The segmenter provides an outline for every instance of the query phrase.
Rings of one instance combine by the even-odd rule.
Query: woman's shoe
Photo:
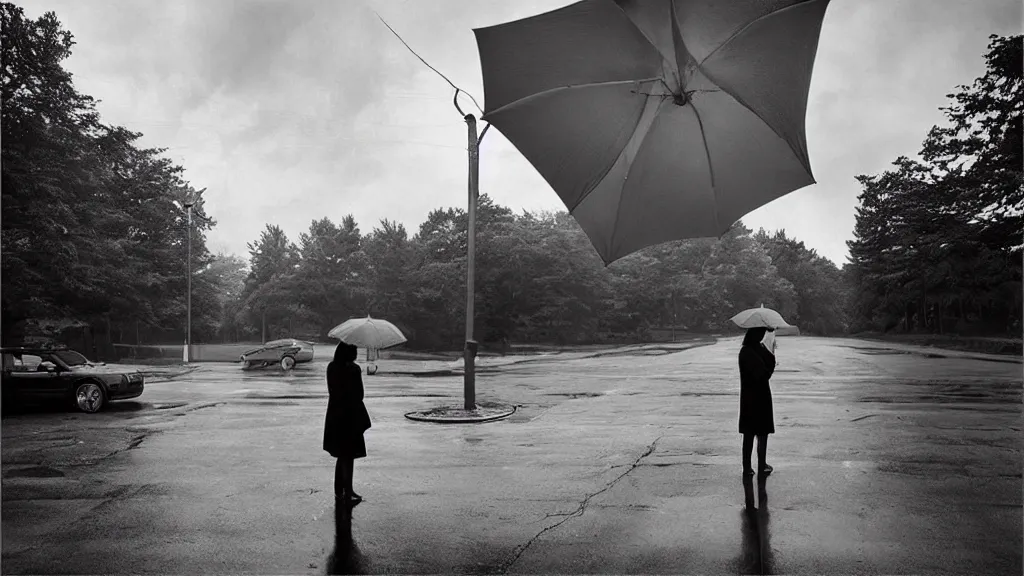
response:
[[[354,492],[352,492],[347,494],[347,498],[351,503],[356,504],[362,501],[362,497]]]
[[[769,465],[766,464],[762,466],[760,470],[761,474],[765,476],[770,475],[773,470],[773,467]]]
[[[749,468],[743,470],[743,475],[746,476],[753,476],[755,473],[753,469]]]

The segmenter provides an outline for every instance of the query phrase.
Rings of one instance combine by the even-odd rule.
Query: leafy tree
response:
[[[829,260],[820,256],[812,249],[808,249],[803,242],[786,236],[785,231],[778,231],[773,236],[761,230],[754,236],[768,254],[780,277],[790,281],[796,292],[796,309],[790,321],[807,333],[829,335],[843,333],[848,327],[846,315],[846,292],[840,270]]]
[[[214,256],[210,264],[198,274],[211,285],[215,287],[216,302],[219,314],[217,316],[220,321],[216,331],[223,340],[237,340],[239,336],[239,327],[236,318],[239,311],[237,308],[240,302],[248,273],[246,260],[234,254],[221,253]]]
[[[728,319],[744,309],[765,305],[778,311],[785,317],[792,317],[796,310],[796,294],[791,282],[779,276],[767,252],[751,235],[751,231],[738,221],[714,246],[704,265],[701,299],[706,311],[703,317],[708,328],[719,329],[728,326]]]
[[[295,296],[299,289],[296,274],[299,263],[299,249],[290,242],[282,229],[275,225],[267,224],[258,241],[248,243],[250,255],[249,273],[242,292],[241,314],[250,326],[257,326],[262,339],[269,339],[290,327],[294,316],[302,313],[299,301]]]
[[[406,310],[405,301],[405,282],[413,257],[413,251],[404,225],[385,219],[380,222],[380,226],[373,230],[364,244],[363,251],[368,279],[368,314],[380,317],[401,317]]]
[[[925,140],[918,161],[902,157],[894,163],[894,169],[875,177],[859,176],[863,189],[851,251],[850,279],[855,289],[851,311],[857,329],[990,332],[1018,331],[1021,308],[1021,231],[1024,227],[1024,186],[1021,178],[1024,95],[1021,67],[1024,37],[993,37],[986,56],[987,72],[970,86],[960,86],[950,106],[942,109],[949,121],[949,126],[932,128]]]
[[[5,339],[11,339],[11,328],[21,320],[51,318],[63,323],[97,324],[109,332],[143,324],[151,330],[182,335],[185,329],[186,253],[184,214],[177,203],[188,194],[198,198],[193,243],[194,265],[200,269],[208,263],[204,233],[215,224],[203,214],[201,196],[180,178],[182,169],[159,157],[163,150],[137,148],[138,133],[100,123],[93,99],[78,92],[62,63],[71,53],[73,38],[50,12],[35,20],[26,19],[21,8],[5,2],[1,5],[3,70],[0,80],[2,111],[3,262],[3,329]],[[200,282],[197,307],[199,325],[209,324],[211,309]]]
[[[338,226],[326,218],[313,221],[308,232],[300,234],[298,251],[300,260],[296,281],[302,288],[296,297],[301,306],[305,309],[321,336],[325,336],[331,328],[348,318],[365,312],[368,275],[365,269],[365,259],[362,250],[363,239],[353,217],[347,214]]]

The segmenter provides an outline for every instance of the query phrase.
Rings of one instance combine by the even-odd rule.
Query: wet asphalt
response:
[[[332,459],[320,449],[326,393],[322,360],[285,374],[276,368],[243,372],[234,364],[209,364],[167,381],[151,381],[140,399],[116,403],[98,415],[39,410],[5,417],[2,422],[2,572],[12,574],[105,573],[707,573],[1020,574],[1022,570],[1022,365],[1017,359],[848,340],[790,337],[778,339],[780,364],[773,380],[777,434],[770,437],[768,455],[774,474],[745,481],[740,468],[740,437],[736,432],[738,338],[706,346],[653,346],[625,353],[556,355],[519,362],[497,360],[477,377],[478,400],[519,404],[518,413],[503,421],[470,425],[441,425],[407,420],[405,412],[461,403],[462,377],[363,376],[373,427],[365,436],[369,457],[356,462],[354,483],[366,500],[352,509],[334,506]],[[445,363],[383,361],[380,370],[437,372]]]

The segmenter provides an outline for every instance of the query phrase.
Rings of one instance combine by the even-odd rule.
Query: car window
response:
[[[16,372],[25,372],[36,371],[43,359],[40,356],[28,354],[22,354],[18,355],[13,355],[13,361],[12,370]]]
[[[81,354],[77,352],[69,350],[64,350],[60,351],[54,352],[52,354],[69,366],[82,366],[88,364],[88,360]]]
[[[57,369],[57,364],[50,359],[43,359],[41,363],[37,366],[37,371],[53,371]]]

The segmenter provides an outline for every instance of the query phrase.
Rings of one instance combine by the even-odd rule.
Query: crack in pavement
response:
[[[126,446],[115,450],[90,462],[84,462],[76,464],[90,466],[109,459],[124,452],[138,448],[148,436],[159,432],[159,430],[146,430],[146,426],[130,425],[124,427],[125,432],[136,433],[129,441]],[[219,401],[215,402],[208,402],[186,407],[183,411],[162,415],[157,422],[150,422],[150,424],[159,423],[166,423],[194,411],[219,406],[228,403],[224,401]]]
[[[637,457],[627,470],[614,479],[599,491],[586,495],[574,511],[566,513],[552,513],[545,517],[564,516],[561,520],[543,529],[518,549],[512,559],[500,569],[500,573],[506,573],[519,559],[531,545],[545,533],[560,526],[572,518],[582,516],[585,511],[590,500],[610,489],[639,466],[642,460],[654,452],[658,441],[664,436],[659,436]]]
[[[209,402],[203,403],[188,407],[183,411],[186,413],[191,412],[202,409],[214,407],[226,404],[228,403],[225,401],[217,401],[213,402]]]
[[[149,435],[149,431],[135,436],[129,441],[126,447],[118,449],[98,459],[90,464],[91,465],[110,458],[118,454],[137,448],[145,439]]]

